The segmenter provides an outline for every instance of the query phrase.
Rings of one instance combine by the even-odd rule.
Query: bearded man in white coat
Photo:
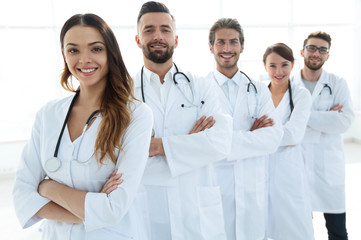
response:
[[[313,211],[324,212],[329,239],[336,240],[348,240],[346,226],[345,201],[345,164],[343,148],[343,139],[341,135],[349,128],[354,118],[354,114],[349,90],[346,81],[342,78],[337,76],[322,69],[323,64],[328,60],[331,43],[331,39],[330,35],[324,32],[318,31],[312,33],[305,39],[301,55],[304,59],[304,67],[298,74],[294,76],[294,81],[306,87],[311,92],[313,103],[311,113],[303,142],[303,149],[310,188],[311,205]]]
[[[226,239],[224,227],[221,195],[212,164],[225,158],[229,154],[232,135],[232,118],[221,111],[213,84],[189,73],[184,73],[173,62],[173,52],[178,44],[178,37],[175,32],[175,21],[168,8],[164,4],[156,2],[146,2],[141,8],[138,18],[138,34],[136,38],[136,43],[143,52],[144,66],[135,78],[135,94],[138,99],[142,99],[153,110],[154,118],[154,129],[149,152],[149,158],[143,179],[143,183],[147,190],[151,238],[155,240],[182,240],[187,239],[198,240],[219,240]]]
[[[221,188],[225,222],[228,240],[264,240],[267,214],[267,194],[266,190],[267,172],[266,156],[276,151],[279,145],[283,135],[282,127],[276,117],[271,115],[274,110],[274,106],[269,92],[265,84],[251,80],[243,73],[239,71],[237,64],[240,55],[244,47],[244,37],[242,28],[236,19],[221,18],[211,27],[209,35],[209,44],[210,50],[214,55],[216,62],[216,70],[209,74],[208,78],[217,85],[217,96],[224,110],[233,117],[233,134],[231,151],[229,156],[215,165]]]

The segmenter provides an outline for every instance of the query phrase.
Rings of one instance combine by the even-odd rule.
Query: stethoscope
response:
[[[70,105],[66,116],[60,133],[57,142],[53,157],[49,159],[45,162],[45,167],[47,171],[52,172],[56,172],[61,166],[61,162],[58,158],[58,151],[60,146],[62,135],[63,137],[64,130],[68,120],[70,113],[75,101],[79,94],[79,91],[77,91]],[[82,141],[88,126],[93,119],[96,118],[96,114],[100,112],[100,110],[96,110],[91,114],[86,122],[85,126],[83,129],[82,134],[80,137],[78,146],[75,152],[76,152],[75,158],[73,155],[72,161],[73,160],[83,165],[87,165],[89,161],[89,158],[87,161],[83,162],[79,161],[78,158],[79,151],[80,147]]]
[[[247,74],[246,74],[242,71],[239,72],[242,74],[247,78],[249,82],[247,86],[247,101],[249,116],[251,116],[252,119],[256,119],[257,117],[257,96],[258,92],[256,86],[248,76]],[[250,89],[253,88],[253,90]]]
[[[188,101],[189,105],[183,103],[179,106],[183,107],[181,108],[197,107],[203,106],[205,103],[203,100],[199,103],[201,104],[195,104],[194,101],[195,101],[194,96],[194,92],[193,85],[187,76],[187,75],[182,72],[179,71],[175,63],[173,63],[176,69],[176,73],[173,74],[173,81],[176,86],[186,100]],[[191,90],[192,96],[192,100],[189,99],[181,89],[179,86],[178,81],[176,81],[176,77],[177,75],[181,75],[182,76],[186,79],[189,86]],[[141,70],[141,89],[142,99],[145,104],[144,84],[143,75],[144,65]]]
[[[325,104],[323,107],[322,105],[320,110],[329,110],[331,106],[330,107],[332,96],[332,90],[330,86],[326,83],[322,85],[324,86],[323,87],[319,94],[319,105],[321,105]],[[328,92],[327,96],[328,95],[327,99],[324,99],[327,97],[322,97],[326,95],[321,93],[325,92],[323,91],[327,91]]]
[[[291,112],[290,115],[292,114],[294,107],[294,105],[292,97],[292,91],[290,81],[288,81],[288,85],[289,99],[289,103]],[[268,88],[270,88],[271,84],[272,83],[269,83]]]

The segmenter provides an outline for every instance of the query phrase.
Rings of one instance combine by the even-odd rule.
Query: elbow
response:
[[[116,193],[119,191],[114,191],[107,196],[104,194],[94,193],[88,192],[87,195],[85,209],[85,217],[84,221],[85,229],[87,232],[95,230],[100,228],[107,227],[115,225],[121,221],[125,215],[128,209],[129,204],[126,203],[131,200],[127,197],[122,197],[123,201],[119,201],[120,197],[118,195],[121,193]]]

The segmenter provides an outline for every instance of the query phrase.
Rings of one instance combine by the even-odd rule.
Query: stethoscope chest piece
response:
[[[54,172],[58,170],[60,168],[61,164],[60,160],[56,157],[53,157],[49,159],[45,162],[45,169],[50,172]]]

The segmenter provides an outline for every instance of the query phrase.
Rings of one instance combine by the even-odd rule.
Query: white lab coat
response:
[[[275,120],[276,124],[274,126],[250,131],[255,119],[250,117],[248,105],[248,96],[247,91],[249,80],[238,72],[234,78],[238,80],[239,87],[236,99],[236,105],[232,106],[219,85],[220,79],[226,77],[217,71],[209,74],[208,78],[212,79],[217,85],[217,95],[223,109],[233,117],[233,127],[232,148],[229,156],[219,163],[216,164],[218,178],[221,185],[225,224],[227,233],[227,239],[231,240],[235,239],[240,240],[263,240],[265,236],[267,216],[267,192],[266,194],[267,169],[266,156],[271,153],[275,152],[282,138],[283,133],[282,128],[276,116],[273,116],[274,108],[269,91],[263,83],[259,82],[253,82],[257,89],[258,94],[256,95],[257,103],[255,106],[258,118],[266,114]],[[250,86],[250,95],[254,91],[252,86]]]
[[[329,213],[341,213],[345,212],[345,163],[343,147],[343,139],[341,135],[349,128],[354,118],[354,114],[350,94],[345,80],[333,74],[329,73],[323,70],[312,94],[312,106],[311,113],[305,135],[302,145],[310,187],[311,205],[313,211],[317,211]],[[343,104],[342,112],[328,110],[336,104]],[[294,81],[299,84],[304,85],[302,81],[301,72],[294,76]],[[328,89],[324,88],[324,84],[328,84],[333,92],[330,96]]]
[[[143,73],[144,83],[145,102],[153,109],[155,137],[162,137],[165,156],[159,155],[149,158],[144,175],[143,182],[146,186],[150,213],[152,240],[183,240],[187,239],[198,240],[219,240],[226,239],[224,228],[221,197],[213,167],[211,163],[225,158],[229,153],[231,141],[232,118],[228,115],[223,114],[220,110],[219,104],[216,98],[214,86],[210,81],[185,73],[189,78],[194,90],[194,103],[201,106],[188,106],[189,102],[173,82],[170,88],[166,108],[163,108],[159,99],[152,87],[146,74]],[[215,125],[211,128],[195,134],[188,135],[196,122],[202,115],[213,116],[216,121]],[[192,92],[186,79],[178,74],[177,81],[180,87],[190,101],[192,98]],[[136,77],[135,94],[138,99],[142,99],[141,90],[141,72]],[[174,65],[170,70],[173,76],[175,70]],[[181,107],[182,103],[189,107]]]
[[[79,150],[79,161],[89,160],[88,164],[81,164],[71,160],[72,155],[79,144],[79,138],[71,142],[67,127],[65,128],[59,148],[58,157],[63,163],[57,172],[49,172],[44,166],[45,162],[53,156],[58,137],[71,101],[73,97],[68,97],[64,99],[51,102],[44,106],[37,114],[31,137],[24,149],[18,170],[17,170],[13,194],[16,214],[23,228],[27,228],[42,219],[34,215],[37,211],[51,200],[40,196],[37,191],[38,185],[46,176],[58,182],[79,190],[87,191],[85,202],[85,219],[83,224],[73,224],[49,220],[45,220],[41,226],[43,239],[137,239],[142,240],[147,238],[147,227],[143,219],[143,211],[148,212],[144,207],[145,191],[138,191],[148,156],[153,117],[150,109],[144,104],[137,101],[132,106],[133,111],[131,123],[122,137],[121,144],[124,151],[116,150],[117,161],[116,165],[109,159],[104,159],[106,163],[99,168],[94,156],[94,147],[99,125],[102,119],[100,115],[94,120],[90,128],[86,131]],[[99,193],[105,183],[115,169],[124,174],[121,178],[125,181],[115,190],[108,195],[104,193]]]
[[[289,89],[284,95],[281,101],[277,107],[276,112],[282,121],[284,133],[281,143],[277,151],[269,156],[269,212],[267,229],[268,237],[277,240],[313,240],[312,214],[310,202],[304,161],[303,160],[301,142],[304,136],[311,109],[312,101],[311,96],[308,90],[291,82],[291,89],[294,108],[291,115]]]

